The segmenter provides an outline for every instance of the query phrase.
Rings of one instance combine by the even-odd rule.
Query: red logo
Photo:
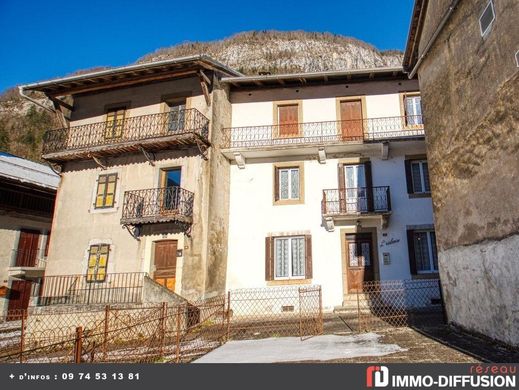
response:
[[[377,387],[384,387],[388,386],[389,382],[389,371],[387,367],[383,366],[368,366],[366,372],[366,385],[368,388]]]

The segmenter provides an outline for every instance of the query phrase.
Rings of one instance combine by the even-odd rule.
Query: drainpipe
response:
[[[22,86],[18,86],[18,89],[20,96],[43,108],[44,109],[52,113],[57,114],[56,110],[50,108],[42,104],[36,100],[24,94]]]
[[[419,67],[425,58],[429,51],[432,46],[443,29],[445,25],[454,11],[460,0],[454,0],[451,4],[446,12],[443,17],[440,23],[429,40],[422,53],[418,59],[414,67],[407,77],[411,80],[415,75]]]

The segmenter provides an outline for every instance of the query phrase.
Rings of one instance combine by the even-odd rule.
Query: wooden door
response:
[[[18,311],[27,309],[28,307],[31,294],[32,282],[30,281],[16,280],[11,281],[11,287],[9,292],[8,315],[8,320],[14,320],[19,319],[20,313],[16,311]]]
[[[21,230],[20,233],[17,251],[16,260],[15,266],[20,267],[33,267],[36,265],[38,254],[39,248],[38,248],[40,232],[32,230]]]
[[[372,233],[364,233],[362,234],[350,234],[346,235],[346,252],[347,288],[348,293],[354,293],[362,291],[363,282],[372,281],[374,277],[373,264],[375,260],[373,257],[372,238]]]
[[[363,125],[362,104],[361,100],[349,100],[340,102],[341,128],[342,136],[344,140],[363,140]]]
[[[288,105],[278,106],[278,116],[279,132],[279,136],[284,138],[289,137],[299,137],[299,123],[298,113],[299,109],[297,104]]]
[[[154,263],[155,267],[154,276],[154,280],[165,287],[172,291],[175,289],[176,273],[177,247],[178,243],[177,240],[165,240],[156,242],[155,241]]]

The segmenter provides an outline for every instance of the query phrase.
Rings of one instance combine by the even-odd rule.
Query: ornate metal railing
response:
[[[224,147],[231,148],[255,148],[275,146],[312,144],[324,144],[350,142],[377,141],[424,136],[424,130],[421,116],[401,116],[397,117],[387,117],[340,121],[311,122],[283,125],[274,125],[239,127],[228,128],[224,129]]]
[[[130,141],[136,141],[170,136],[192,134],[199,136],[203,140],[208,141],[209,120],[195,108],[178,111],[129,117],[121,120],[98,122],[54,130],[50,130],[45,133],[43,139],[43,155],[63,151],[69,151],[97,146],[114,145]]]
[[[177,220],[185,222],[193,216],[193,209],[194,193],[186,190],[180,187],[168,187],[166,188],[158,188],[130,191],[126,191],[124,195],[124,200],[122,213],[121,224],[127,225],[158,222],[170,220]]]
[[[98,304],[121,303],[140,303],[142,300],[144,278],[147,274],[143,272],[130,272],[126,273],[107,273],[104,280],[100,281],[90,281],[86,274],[46,276],[42,279],[42,286],[40,294],[37,300],[37,305],[44,306],[59,304]]]
[[[353,188],[327,189],[323,190],[322,207],[322,215],[342,215],[364,213],[385,213],[391,211],[390,190],[388,186],[381,186],[377,187],[365,187]]]

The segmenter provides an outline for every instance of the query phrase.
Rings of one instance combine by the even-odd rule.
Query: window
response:
[[[311,235],[295,235],[291,236],[266,237],[266,280],[270,281],[275,280],[306,279],[312,278],[312,260]]]
[[[110,245],[106,244],[99,244],[95,245],[91,245],[89,251],[88,263],[87,276],[87,282],[104,282],[106,278],[106,272],[110,248]]]
[[[406,126],[421,126],[423,123],[422,116],[421,101],[421,97],[418,95],[404,95],[404,107]]]
[[[300,204],[304,202],[304,163],[297,163],[293,165],[286,163],[281,163],[279,164],[274,164],[274,182],[273,186],[274,192],[274,205]]]
[[[436,242],[434,230],[410,230],[408,233],[408,241],[410,256],[411,270],[412,274],[430,273],[438,272],[438,266]]]
[[[489,1],[482,14],[481,14],[479,19],[480,29],[481,36],[485,36],[490,30],[495,19],[495,13],[493,4],[492,0],[490,1]]]
[[[108,110],[106,115],[105,138],[107,139],[118,138],[122,137],[124,124],[125,114],[126,107],[121,107]]]
[[[410,159],[405,161],[405,165],[407,186],[408,194],[423,195],[429,196],[431,191],[428,168],[428,164],[427,160],[417,159]]]
[[[166,103],[169,111],[168,130],[172,132],[179,132],[185,129],[186,111],[186,101],[185,97],[180,99],[174,100]]]
[[[115,200],[115,194],[117,182],[117,173],[111,174],[101,175],[98,177],[95,204],[95,208],[109,208],[114,206]]]

